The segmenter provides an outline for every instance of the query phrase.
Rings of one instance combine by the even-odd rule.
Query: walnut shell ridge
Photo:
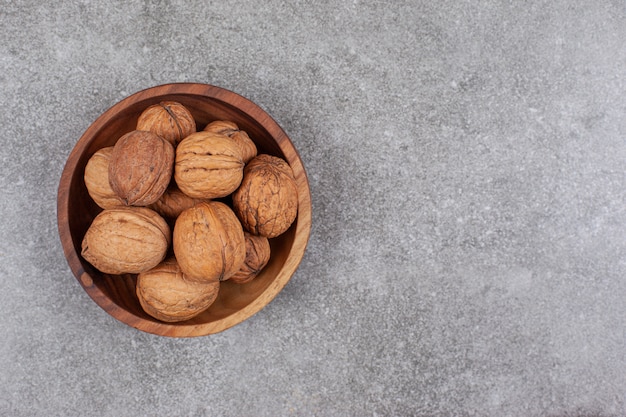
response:
[[[257,155],[257,149],[255,144],[244,130],[241,130],[236,123],[229,121],[224,121],[220,120],[209,123],[204,129],[204,131],[225,135],[234,140],[238,145],[240,147],[242,159],[244,163],[248,163],[253,158]]]
[[[109,184],[108,169],[110,157],[114,148],[111,146],[100,149],[93,154],[87,163],[85,168],[84,177],[85,184],[88,192],[91,197],[98,206],[104,209],[119,207],[125,206],[124,204],[113,190]]]
[[[135,130],[123,135],[115,144],[109,162],[109,182],[113,190],[126,205],[147,206],[157,201],[166,190],[171,180],[175,155],[174,148],[169,142],[152,132]]]
[[[269,241],[268,239],[262,236],[253,235],[247,232],[244,232],[245,240],[246,254],[244,262],[238,272],[233,275],[230,279],[230,281],[240,284],[244,284],[254,279],[268,263],[270,258],[271,252]]]
[[[174,170],[174,179],[180,190],[192,198],[210,199],[228,196],[239,186],[243,177],[244,163],[242,159],[240,149],[234,141],[226,136],[209,132],[197,132],[185,138],[177,147]]]
[[[192,114],[185,106],[180,103],[173,101],[164,101],[157,104],[150,106],[143,111],[138,119],[136,130],[149,131],[154,133],[160,136],[175,146],[183,139],[196,131],[196,123]]]
[[[294,175],[289,165],[281,158],[265,154],[261,154],[250,161],[244,171],[244,177],[240,186],[232,196],[233,208],[245,230],[253,234],[272,238],[280,235],[286,231],[294,221],[297,215],[298,205],[298,195]]]
[[[171,241],[170,229],[165,220],[154,211],[144,207],[124,207],[104,210],[96,216],[87,231],[82,241],[82,257],[101,272],[111,274],[139,273],[151,269],[160,263],[165,257]]]
[[[173,233],[173,251],[182,271],[188,279],[206,282],[227,280],[239,270],[245,259],[245,241],[243,229],[235,214],[226,204],[215,201],[198,203],[193,207],[182,212],[176,220]]]
[[[200,282],[188,280],[184,275],[175,258],[168,258],[157,266],[145,272],[139,274],[137,278],[136,293],[140,304],[146,313],[159,320],[166,322],[177,322],[191,319],[204,311],[214,302],[218,295],[220,286],[219,281],[213,282]]]

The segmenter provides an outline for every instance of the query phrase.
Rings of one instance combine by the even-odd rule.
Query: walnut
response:
[[[238,125],[236,123],[228,121],[215,121],[208,124],[204,129],[204,131],[221,134],[229,137],[235,141],[240,148],[243,162],[247,163],[258,154],[256,146],[245,131],[239,129]]]
[[[182,212],[177,219],[174,227],[173,238],[173,250],[181,269],[189,279],[206,282],[227,280],[239,270],[245,259],[245,246],[244,233],[242,227],[234,213],[226,204],[215,201],[198,203],[193,207]]]
[[[220,286],[219,281],[213,282],[199,282],[186,279],[175,258],[169,258],[157,266],[145,272],[139,274],[137,278],[136,293],[140,303],[145,312],[161,321],[170,322],[178,322],[193,318],[208,308],[216,300]]]
[[[226,136],[208,132],[197,132],[185,138],[177,147],[174,171],[174,180],[182,192],[193,198],[210,199],[224,197],[232,193],[240,185],[243,175],[244,163],[241,158],[240,149],[234,141]]]
[[[244,284],[255,278],[267,264],[270,258],[270,247],[269,240],[262,236],[256,236],[244,231],[246,251],[245,260],[238,272],[233,275],[229,280],[239,284]]]
[[[83,238],[81,256],[101,272],[109,274],[139,273],[151,269],[162,261],[165,257],[171,240],[170,229],[165,220],[155,212],[145,207],[123,207],[104,210],[96,216]]]
[[[108,178],[108,170],[109,162],[113,147],[111,146],[99,150],[94,153],[87,163],[85,168],[84,179],[87,190],[91,197],[98,206],[104,209],[124,206],[124,204],[110,186]]]
[[[298,201],[297,189],[293,173],[289,165],[283,159],[270,155],[263,154],[252,159],[246,167],[241,185],[232,196],[233,207],[245,230],[253,234],[270,238],[278,236],[286,231],[294,221],[297,215]]]
[[[110,185],[114,191],[126,205],[147,206],[157,201],[165,191],[171,181],[175,152],[173,146],[155,133],[135,130],[128,133],[121,137],[114,146],[110,159],[108,172]]]
[[[190,111],[183,105],[174,101],[164,101],[149,107],[142,112],[138,119],[136,130],[149,131],[154,133],[160,136],[175,146],[183,139],[192,133],[196,132],[196,123]]]
[[[192,198],[185,194],[172,182],[161,198],[148,207],[154,210],[166,219],[175,219],[185,210],[192,207],[196,204],[202,201],[209,201],[205,199]]]

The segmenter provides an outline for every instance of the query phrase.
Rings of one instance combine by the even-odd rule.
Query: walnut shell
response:
[[[84,177],[85,184],[88,192],[91,197],[98,206],[104,209],[119,207],[124,206],[124,204],[110,186],[108,176],[108,169],[110,157],[114,148],[111,146],[99,150],[94,153],[87,163],[85,168]]]
[[[124,207],[104,210],[94,218],[83,239],[81,256],[101,272],[109,274],[139,273],[151,269],[164,259],[171,241],[170,229],[164,219],[155,212],[145,207]]]
[[[261,154],[250,161],[244,170],[244,177],[240,186],[232,195],[233,207],[245,230],[253,234],[272,238],[278,236],[286,231],[294,221],[297,215],[298,203],[297,189],[293,173],[289,165],[282,159],[271,155]]]
[[[147,206],[157,201],[166,190],[171,179],[175,154],[173,146],[155,133],[135,130],[128,133],[121,137],[114,146],[110,159],[108,172],[111,187],[118,196],[126,205]]]
[[[193,318],[208,308],[216,300],[220,286],[219,281],[207,283],[187,280],[182,272],[175,258],[168,258],[157,266],[145,272],[139,274],[137,278],[136,293],[140,303],[145,312],[157,319],[166,322],[178,322]]]
[[[185,210],[192,207],[196,204],[203,201],[209,201],[205,199],[199,199],[190,197],[182,192],[176,185],[176,184],[172,182],[161,198],[151,205],[149,207],[167,219],[175,219]]]
[[[142,112],[138,119],[136,130],[149,131],[154,133],[160,136],[175,146],[183,139],[196,131],[196,124],[192,114],[185,106],[180,103],[173,101],[164,101],[149,107]]]
[[[244,163],[241,156],[240,149],[234,141],[226,136],[208,132],[197,132],[185,138],[177,147],[174,171],[174,179],[181,191],[193,198],[210,199],[224,197],[232,193],[240,185],[243,175]]]
[[[253,142],[245,131],[239,129],[238,125],[233,122],[220,120],[209,123],[204,129],[204,131],[220,134],[227,136],[234,140],[240,148],[243,162],[247,163],[257,155],[257,149],[255,143]]]
[[[262,236],[253,235],[244,231],[246,252],[245,260],[238,272],[233,275],[230,279],[230,281],[240,284],[244,284],[255,278],[267,264],[270,258],[270,247],[269,240]]]
[[[242,227],[234,213],[228,206],[220,202],[212,201],[199,203],[193,207],[182,212],[177,219],[174,227],[173,238],[173,250],[181,269],[189,279],[206,282],[227,280],[239,270],[245,259],[245,246],[244,233]]]

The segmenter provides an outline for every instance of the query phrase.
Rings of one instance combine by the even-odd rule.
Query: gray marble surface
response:
[[[501,416],[600,417],[626,416],[626,2],[622,1],[313,1],[127,1],[0,1],[0,123],[2,127],[0,163],[0,416]],[[213,84],[235,91],[260,105],[287,131],[302,156],[310,181],[313,205],[312,234],[304,260],[291,281],[273,302],[246,322],[217,335],[191,339],[171,339],[145,334],[118,322],[94,304],[75,280],[63,256],[56,225],[56,192],[67,155],[90,123],[112,104],[139,90],[164,83],[189,81]]]

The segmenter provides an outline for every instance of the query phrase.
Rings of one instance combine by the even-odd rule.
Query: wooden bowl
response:
[[[266,112],[249,100],[230,91],[214,86],[202,84],[181,83],[158,86],[138,92],[116,104],[100,116],[83,134],[69,156],[61,176],[58,192],[57,209],[59,234],[69,266],[80,284],[91,298],[108,313],[125,324],[146,332],[171,337],[193,337],[216,333],[232,327],[255,314],[271,301],[284,287],[296,270],[304,254],[311,227],[311,202],[309,185],[302,162],[294,146],[284,131]],[[296,220],[289,230],[279,237],[270,240],[272,254],[269,263],[255,280],[243,285],[226,281],[222,283],[218,298],[210,308],[195,318],[180,323],[163,323],[143,312],[135,293],[136,275],[110,275],[99,272],[80,256],[82,239],[93,219],[101,210],[89,196],[83,179],[85,166],[90,157],[100,148],[114,145],[118,138],[135,128],[138,116],[146,107],[164,100],[178,101],[187,107],[196,119],[198,131],[213,120],[229,120],[238,124],[254,141],[260,153],[266,153],[281,157],[289,163],[295,176],[298,190],[299,208]]]

